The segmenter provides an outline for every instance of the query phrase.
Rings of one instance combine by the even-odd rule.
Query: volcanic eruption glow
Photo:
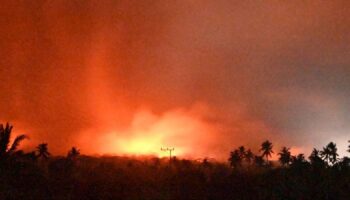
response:
[[[118,131],[113,130],[109,131],[105,134],[99,134],[99,137],[94,137],[95,131],[81,133],[82,137],[77,140],[80,146],[87,152],[104,154],[109,153],[133,155],[145,155],[168,156],[170,152],[161,151],[161,148],[166,147],[171,147],[175,148],[173,155],[176,156],[201,156],[212,155],[207,148],[208,147],[213,144],[215,134],[214,127],[205,123],[201,118],[191,111],[179,110],[170,111],[160,116],[146,110],[140,111],[135,115],[130,125],[125,128],[119,128]],[[96,146],[92,146],[93,143],[101,144]],[[196,149],[196,153],[194,154],[192,149]]]
[[[227,158],[229,152],[240,144],[257,150],[263,140],[270,139],[277,150],[281,145],[292,146],[307,154],[311,147],[320,147],[330,140],[340,144],[339,150],[345,153],[347,137],[350,130],[349,119],[350,58],[348,54],[350,41],[349,9],[338,1],[300,3],[295,1],[287,1],[274,4],[249,1],[211,1],[199,0],[174,2],[162,1],[62,1],[3,1],[1,5],[2,16],[0,38],[0,69],[1,83],[0,110],[2,122],[13,122],[16,131],[22,131],[31,138],[26,149],[33,149],[39,142],[47,142],[52,154],[65,155],[72,146],[76,146],[86,154],[144,154],[167,155],[160,147],[175,147],[174,155],[181,156]]]

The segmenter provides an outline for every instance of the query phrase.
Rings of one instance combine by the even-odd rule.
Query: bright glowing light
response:
[[[118,144],[121,149],[124,153],[131,154],[139,155],[152,154],[158,156],[163,156],[164,152],[160,151],[161,145],[161,139],[158,134],[157,136],[155,133],[155,136],[150,138],[134,138],[130,140],[122,140],[118,142]]]
[[[86,147],[82,150],[86,152],[90,151],[100,154],[136,155],[152,155],[160,157],[169,157],[169,152],[163,151],[160,149],[168,147],[175,148],[172,152],[172,156],[183,157],[193,156],[197,157],[212,156],[210,153],[211,148],[200,148],[200,145],[208,146],[213,140],[213,129],[205,123],[198,117],[194,114],[188,111],[180,110],[169,111],[161,115],[157,115],[147,110],[136,113],[129,127],[125,129],[114,128],[110,130],[104,130],[102,134],[97,138],[91,137],[86,137],[87,133],[82,134],[83,137],[79,139],[81,148]],[[90,146],[91,143],[98,145]],[[90,133],[94,134],[95,130]]]

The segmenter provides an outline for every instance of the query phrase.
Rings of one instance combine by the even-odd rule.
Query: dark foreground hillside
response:
[[[176,200],[183,199],[214,199],[218,200],[231,199],[350,199],[350,170],[349,166],[336,165],[332,167],[312,165],[308,163],[301,163],[282,168],[273,168],[269,166],[243,166],[233,169],[226,164],[212,163],[205,160],[200,162],[174,159],[170,165],[167,159],[147,158],[138,160],[124,157],[93,157],[81,156],[73,159],[66,157],[53,157],[47,160],[34,158],[29,155],[23,155],[2,160],[0,167],[0,199],[126,199],[172,199]]]

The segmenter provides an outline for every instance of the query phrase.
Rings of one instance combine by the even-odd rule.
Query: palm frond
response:
[[[11,147],[8,152],[10,154],[16,151],[17,148],[20,142],[23,141],[23,140],[29,138],[25,135],[20,135],[18,136],[17,136],[11,146]]]
[[[0,127],[0,155],[5,154],[8,148],[8,146],[10,142],[10,138],[12,130],[13,127],[7,123],[5,127],[2,124]]]

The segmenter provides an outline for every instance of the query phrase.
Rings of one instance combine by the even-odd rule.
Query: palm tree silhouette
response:
[[[241,146],[238,148],[240,156],[243,157],[244,157],[245,153],[246,153],[245,148],[244,146]]]
[[[230,165],[234,168],[239,168],[237,167],[241,166],[242,158],[239,150],[235,149],[237,150],[232,151],[230,154],[230,156],[228,160],[229,160]]]
[[[248,149],[245,154],[244,157],[246,162],[250,165],[252,162],[254,158],[254,155],[250,149]]]
[[[293,167],[300,168],[306,165],[307,163],[307,161],[305,159],[304,154],[299,154],[296,156],[292,156],[291,161],[291,166]]]
[[[272,143],[268,140],[266,140],[266,141],[262,143],[261,147],[260,152],[262,152],[262,157],[266,157],[267,164],[269,162],[268,159],[268,157],[271,157],[271,154],[274,153],[272,149],[273,148]]]
[[[259,167],[262,167],[264,164],[264,160],[262,156],[254,156],[254,164]]]
[[[211,163],[210,163],[208,158],[204,158],[202,161],[202,166],[206,168],[211,166]]]
[[[338,161],[338,158],[336,158],[340,155],[337,154],[337,148],[335,143],[331,142],[327,145],[327,149],[328,148],[330,149],[330,153],[331,155],[330,160],[333,165]]]
[[[321,158],[328,164],[330,159],[330,150],[328,148],[324,147],[323,146],[323,150],[320,151]]]
[[[310,161],[311,160],[315,158],[321,158],[320,155],[320,151],[315,148],[313,148],[313,150],[309,157]]]
[[[69,151],[67,156],[69,159],[73,159],[73,160],[77,158],[80,154],[80,150],[75,147],[71,147],[73,148]]]
[[[37,147],[38,155],[39,158],[48,159],[51,154],[48,151],[48,144],[46,143],[41,143],[43,144],[39,144]]]
[[[320,151],[314,148],[312,152],[309,157],[309,159],[311,163],[311,165],[316,166],[324,166],[324,164],[325,164],[320,155]]]
[[[291,159],[293,163],[300,162],[298,163],[306,162],[304,155],[305,154],[299,154],[296,156],[292,156],[292,159]]]
[[[350,168],[350,158],[346,156],[344,157],[343,157],[339,163],[337,163],[340,167],[340,168],[344,170],[345,169],[350,169],[349,166]]]
[[[279,162],[283,165],[281,166],[286,166],[290,164],[291,160],[291,155],[290,148],[284,147],[283,147],[278,155],[280,156],[279,158]]]
[[[350,144],[348,146],[348,150],[347,150],[350,154]],[[348,143],[350,143],[350,139],[349,141],[348,139]]]
[[[320,153],[321,156],[327,163],[331,163],[333,166],[338,160],[337,156],[338,156],[337,152],[337,148],[335,143],[331,142],[325,147],[323,147],[323,149]]]
[[[18,135],[14,140],[10,148],[9,149],[11,135],[12,133],[13,126],[9,125],[7,122],[4,128],[3,124],[0,124],[0,158],[4,157],[5,156],[10,155],[16,152],[18,145],[19,147],[20,142],[27,138],[27,136],[22,134],[23,135]]]

